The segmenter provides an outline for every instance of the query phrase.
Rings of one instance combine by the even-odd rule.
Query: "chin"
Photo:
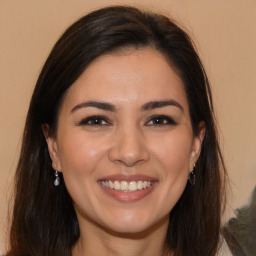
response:
[[[107,225],[104,225],[103,228],[104,229],[109,233],[116,236],[123,237],[128,237],[132,234],[133,238],[136,233],[138,237],[144,237],[148,235],[158,229],[164,226],[168,227],[169,220],[169,216],[163,217],[162,219],[158,219],[150,220],[146,218],[143,216],[140,218],[132,216],[122,216],[124,217],[118,219],[116,218],[113,222],[111,226]]]

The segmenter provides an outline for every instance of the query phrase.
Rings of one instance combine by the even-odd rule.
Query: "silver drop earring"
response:
[[[188,179],[191,185],[195,185],[196,179],[195,173],[194,173],[196,166],[196,164],[194,164],[193,169],[189,174]]]
[[[60,179],[57,171],[55,171],[55,175],[54,186],[56,186],[56,187],[60,185]]]
[[[60,185],[60,180],[59,175],[57,170],[55,170],[55,175],[54,186],[56,186],[56,187]],[[55,164],[55,169],[57,169],[57,167]]]

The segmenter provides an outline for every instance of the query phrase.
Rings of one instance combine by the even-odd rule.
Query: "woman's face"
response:
[[[113,53],[99,57],[90,65],[70,88],[65,96],[60,109],[56,138],[47,137],[49,149],[53,162],[53,167],[62,172],[66,186],[73,200],[80,225],[85,225],[123,233],[142,232],[163,222],[168,226],[168,215],[181,196],[187,183],[188,176],[199,155],[203,133],[202,129],[197,138],[193,136],[187,99],[182,81],[171,66],[166,61],[162,54],[150,48],[146,48],[138,50],[132,49],[119,53]]]

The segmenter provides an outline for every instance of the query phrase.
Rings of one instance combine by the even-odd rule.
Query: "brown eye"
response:
[[[154,125],[152,126],[169,125],[177,125],[177,123],[171,118],[167,116],[159,115],[158,116],[154,116],[150,117],[149,122],[148,120],[147,125],[151,126]]]
[[[84,119],[78,124],[83,125],[99,126],[110,125],[110,123],[106,120],[107,119],[101,116],[91,116],[89,117],[88,117]]]

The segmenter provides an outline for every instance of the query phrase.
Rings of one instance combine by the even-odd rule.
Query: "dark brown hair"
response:
[[[188,35],[183,30],[167,17],[153,13],[144,12],[132,7],[113,6],[98,10],[83,17],[66,30],[62,36],[57,42],[45,63],[35,87],[27,116],[20,157],[16,172],[15,197],[10,234],[10,248],[7,255],[19,255],[50,256],[55,255],[70,256],[72,249],[79,237],[79,226],[72,202],[63,181],[58,188],[53,186],[54,174],[45,139],[41,128],[42,124],[48,124],[53,135],[56,131],[58,120],[58,111],[64,94],[94,59],[104,54],[128,47],[140,48],[145,47],[151,47],[162,53],[172,64],[183,81],[189,105],[190,115],[194,134],[198,134],[198,126],[201,121],[205,122],[206,132],[196,170],[196,182],[194,186],[188,183],[182,196],[171,212],[166,241],[167,250],[174,251],[176,256],[208,256],[216,254],[219,242],[222,201],[224,194],[225,168],[218,142],[211,93],[207,77],[201,62]]]

